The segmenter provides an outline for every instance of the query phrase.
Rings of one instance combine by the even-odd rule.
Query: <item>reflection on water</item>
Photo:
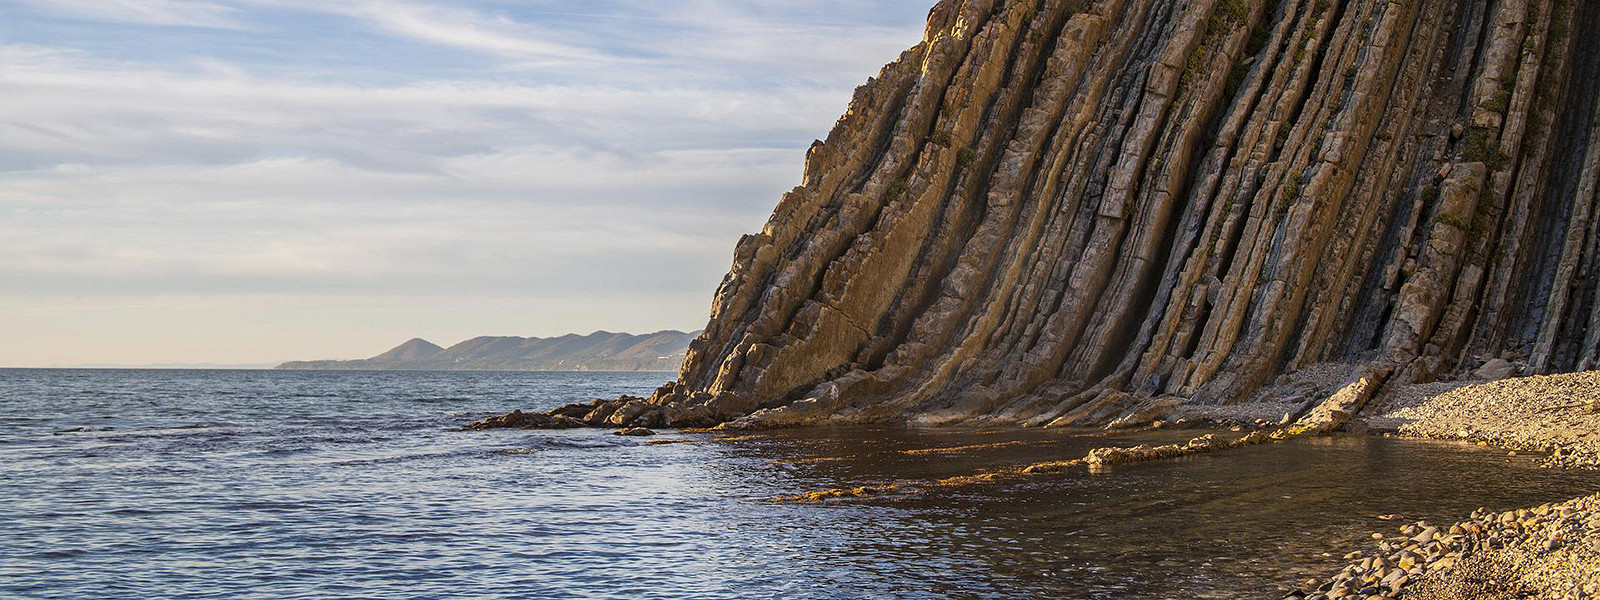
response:
[[[661,374],[147,372],[129,371],[0,371],[0,597],[428,598],[1061,598],[1268,597],[1289,583],[1340,566],[1335,556],[1385,525],[1373,517],[1390,513],[1444,521],[1480,506],[1504,508],[1564,498],[1600,488],[1596,476],[1553,473],[1485,448],[1361,437],[1319,439],[1122,468],[1105,474],[1066,473],[991,485],[938,488],[931,493],[805,505],[766,502],[781,493],[970,474],[990,468],[1081,456],[1093,447],[1187,439],[1186,431],[1144,435],[1054,431],[790,430],[713,441],[716,435],[667,433],[651,438],[620,438],[597,431],[459,432],[452,428],[487,413],[650,390]]]
[[[1362,544],[1371,532],[1396,527],[1375,517],[1390,514],[1447,522],[1482,506],[1506,508],[1566,498],[1600,489],[1600,476],[1543,471],[1530,458],[1512,459],[1500,451],[1464,445],[1352,436],[1314,439],[1126,467],[1090,476],[1084,472],[1010,480],[1006,484],[935,488],[928,493],[849,501],[815,509],[822,511],[881,511],[910,518],[862,533],[852,551],[869,560],[895,557],[897,580],[923,582],[931,596],[1097,598],[1276,597],[1306,577],[1323,576],[1344,564],[1335,556]],[[780,431],[744,450],[755,456],[782,456],[787,474],[824,488],[882,484],[886,476],[931,479],[1084,454],[1096,446],[1175,442],[1194,432],[1110,435],[1098,432],[818,431]],[[998,445],[931,460],[912,450],[965,444]],[[1025,439],[1029,445],[996,444]]]

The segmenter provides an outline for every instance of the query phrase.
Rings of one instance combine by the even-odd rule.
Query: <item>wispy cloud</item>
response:
[[[244,24],[238,19],[239,11],[235,8],[218,3],[188,0],[15,0],[21,3],[39,10],[61,15],[100,21],[152,25],[234,29],[242,28]]]
[[[835,109],[822,92],[799,90],[787,97],[690,89],[646,90],[439,81],[385,88],[261,79],[232,69],[153,70],[25,48],[0,48],[0,133],[11,169],[0,176],[0,248],[0,278],[13,293],[147,293],[158,289],[224,292],[287,289],[323,293],[359,287],[388,290],[387,276],[478,290],[615,290],[616,261],[638,264],[643,255],[676,256],[684,262],[631,282],[639,290],[711,289],[733,238],[758,226],[776,195],[798,177],[803,143]],[[508,257],[521,257],[513,278],[504,273]]]
[[[127,346],[137,359],[98,354],[93,360],[232,362],[365,353],[388,337],[699,327],[737,236],[759,228],[778,195],[798,181],[806,145],[832,124],[855,86],[915,39],[920,5],[891,19],[874,13],[885,5],[826,0],[746,3],[723,0],[481,2],[246,0],[140,2],[141,9],[170,8],[114,22],[244,27],[230,32],[174,28],[159,46],[142,42],[148,30],[111,25],[84,0],[27,0],[31,15],[49,10],[49,21],[8,23],[0,40],[0,331],[81,337],[83,344],[112,347],[106,336],[137,337],[131,325],[118,331],[95,306],[137,306],[140,321],[179,326],[186,311],[210,313],[224,331],[227,310],[247,312],[281,348],[347,321],[352,311],[380,320],[342,347],[296,353],[192,355]],[[495,306],[497,320],[469,319],[458,310],[423,311],[422,306]],[[66,306],[44,318],[27,306]],[[319,311],[317,298],[336,298],[340,304]]]
[[[664,150],[792,146],[822,132],[843,99],[842,91],[798,87],[773,95],[751,91],[685,88],[636,89],[609,85],[551,85],[449,80],[380,87],[259,78],[237,71],[152,69],[21,48],[0,47],[0,125],[10,169],[37,169],[60,163],[230,162],[283,154],[325,157],[377,167],[435,170],[448,158],[532,146],[645,155]]]
[[[559,42],[557,31],[514,20],[504,15],[493,15],[462,8],[393,1],[361,1],[345,3],[316,2],[303,8],[326,11],[364,21],[386,32],[427,43],[521,59],[600,60],[604,55],[588,48]]]

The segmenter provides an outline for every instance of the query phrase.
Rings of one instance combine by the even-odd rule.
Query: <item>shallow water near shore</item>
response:
[[[1105,473],[1036,476],[1002,484],[928,488],[928,492],[806,505],[767,502],[779,494],[971,474],[992,468],[1079,457],[1093,447],[1183,440],[1199,432],[1118,433],[1024,430],[805,429],[735,435],[673,433],[629,439],[594,430],[461,432],[458,426],[491,413],[648,391],[669,377],[665,374],[0,370],[0,598],[1059,598],[1274,597],[1298,580],[1334,571],[1345,563],[1336,556],[1399,524],[1376,520],[1383,513],[1447,522],[1480,506],[1503,509],[1574,497],[1600,488],[1600,474],[1540,470],[1531,458],[1473,446],[1364,437],[1324,438],[1121,468]]]

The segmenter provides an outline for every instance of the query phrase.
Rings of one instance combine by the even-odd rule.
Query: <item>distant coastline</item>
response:
[[[510,371],[610,371],[614,372],[677,371],[690,343],[699,333],[665,330],[647,334],[635,334],[598,331],[587,335],[571,334],[549,338],[502,336],[484,336],[470,339],[446,348],[420,338],[409,340],[383,353],[366,359],[297,361],[284,362],[275,368],[281,370]]]
[[[72,370],[214,370],[218,371],[241,370],[273,370],[278,363],[161,363],[139,364],[101,363],[87,363],[85,364],[63,364],[39,366],[0,366],[0,369],[49,369]]]

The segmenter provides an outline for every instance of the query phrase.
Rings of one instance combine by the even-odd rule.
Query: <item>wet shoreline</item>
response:
[[[968,455],[967,474],[917,478],[892,478],[856,486],[842,486],[783,495],[768,499],[775,502],[826,505],[837,503],[895,506],[953,494],[1000,495],[1065,481],[1140,477],[1142,471],[1181,471],[1195,465],[1194,460],[1228,462],[1230,455],[1269,458],[1276,454],[1301,452],[1306,445],[1392,444],[1403,454],[1426,455],[1434,449],[1500,457],[1505,461],[1561,478],[1563,473],[1542,467],[1536,455],[1515,455],[1458,440],[1403,438],[1381,434],[1344,434],[1294,439],[1283,443],[1234,447],[1214,455],[1186,455],[1177,459],[1106,464],[1093,470],[1083,460],[1039,461],[1039,451],[1051,449],[1050,442],[1003,440],[952,446],[882,450],[878,453],[914,457],[940,457]],[[1335,536],[1313,545],[1325,559],[1324,567],[1305,571],[1306,577],[1293,580],[1269,577],[1243,587],[1280,586],[1276,592],[1259,592],[1235,588],[1235,597],[1336,599],[1340,598],[1445,597],[1434,595],[1399,595],[1411,586],[1424,585],[1454,589],[1479,589],[1463,584],[1442,583],[1459,572],[1463,579],[1482,569],[1444,546],[1419,548],[1417,543],[1406,543],[1392,534],[1384,536],[1383,549],[1366,549],[1360,541],[1368,538],[1366,532],[1341,539]],[[1083,431],[1085,437],[1107,443],[1087,452],[1092,457],[1108,448],[1157,447],[1182,444],[1178,440],[1199,433],[1201,438],[1243,433],[1230,428],[1193,431],[1148,429],[1123,432]],[[1496,557],[1542,546],[1550,533],[1539,533],[1539,545],[1517,535],[1535,531],[1532,526],[1520,529],[1496,529],[1491,540],[1464,536],[1448,543],[1492,545]],[[1400,514],[1352,511],[1348,517],[1366,523],[1367,532],[1399,526]],[[736,445],[764,439],[773,442],[772,434],[747,434],[713,439]],[[835,464],[840,461],[804,457],[789,460],[790,464],[809,466]],[[1342,556],[1355,559],[1355,564],[1334,575]],[[1583,559],[1586,546],[1572,545],[1565,552]],[[1430,524],[1408,524],[1408,540]],[[1381,553],[1389,563],[1368,561],[1364,569],[1360,561]],[[803,430],[785,430],[782,439],[806,435]],[[1028,469],[1030,465],[1067,465],[1060,469]],[[1600,480],[1573,489],[1600,489]],[[1563,535],[1575,540],[1587,534],[1572,530]],[[1407,570],[1396,571],[1401,555],[1405,553]],[[1516,505],[1503,505],[1499,508],[1518,515]],[[1590,473],[1574,475],[1574,480],[1591,480]],[[1482,509],[1474,517],[1499,516]],[[1454,515],[1441,513],[1433,517],[1444,521]],[[1446,544],[1446,534],[1440,533],[1439,545]],[[1540,506],[1557,506],[1558,498]],[[1505,559],[1473,558],[1477,561]],[[1359,553],[1346,553],[1360,546]]]
[[[1566,473],[1540,468],[1538,457],[1464,444],[1349,435],[1316,436],[1166,460],[1031,475],[815,503],[774,503],[771,497],[812,490],[877,486],[899,480],[938,481],[1085,457],[1097,448],[1176,445],[1206,433],[1234,439],[1250,432],[1166,428],[1141,430],[828,428],[619,436],[595,429],[460,431],[461,424],[520,405],[539,410],[574,398],[636,393],[653,378],[608,375],[280,372],[205,373],[52,371],[13,373],[0,381],[0,416],[9,424],[0,437],[0,553],[13,558],[0,568],[0,596],[39,598],[205,596],[264,600],[282,596],[341,597],[648,597],[665,599],[836,598],[1100,599],[1277,597],[1345,565],[1332,548],[1360,548],[1388,513],[1445,524],[1483,505],[1501,510],[1567,499],[1600,488],[1600,473]]]
[[[1298,596],[1312,600],[1334,600],[1345,597],[1421,598],[1490,600],[1533,597],[1586,599],[1600,596],[1600,493],[1495,514],[1483,508],[1449,527],[1435,527],[1423,521],[1405,526],[1398,538],[1375,531],[1378,548],[1366,550],[1371,554],[1318,586],[1309,586]],[[1458,441],[1499,449],[1512,457],[1533,452],[1545,468],[1574,473],[1600,470],[1600,371],[1565,374],[1540,375],[1487,382],[1438,383],[1403,387],[1390,395],[1357,426],[1391,431],[1408,438]]]
[[[1398,534],[1373,531],[1374,547],[1343,554],[1352,563],[1332,576],[1309,579],[1283,597],[1323,600],[1346,598],[1591,598],[1600,596],[1600,493],[1496,513],[1483,507],[1448,527],[1420,521],[1401,526]],[[1351,428],[1363,434],[1469,444],[1539,461],[1544,468],[1568,471],[1600,469],[1600,380],[1600,373],[1592,372],[1485,382],[1409,386],[1381,399],[1368,416],[1354,420]],[[1274,444],[1297,437],[1285,425],[1261,420],[1251,423],[1229,422],[1220,410],[1216,421],[1199,418],[1199,424],[1215,428],[1186,442],[1097,447],[1082,457],[1001,467],[940,479],[820,490],[777,496],[773,501],[811,503],[876,496],[938,493],[940,486],[1019,485],[1024,477],[1081,470],[1091,473],[1115,465],[1176,459],[1260,444]],[[1011,446],[1019,442],[1001,442],[945,450]],[[942,455],[941,449],[902,451],[919,455]],[[1401,520],[1401,515],[1385,515],[1384,520]],[[1158,421],[1147,432],[1167,424]]]

